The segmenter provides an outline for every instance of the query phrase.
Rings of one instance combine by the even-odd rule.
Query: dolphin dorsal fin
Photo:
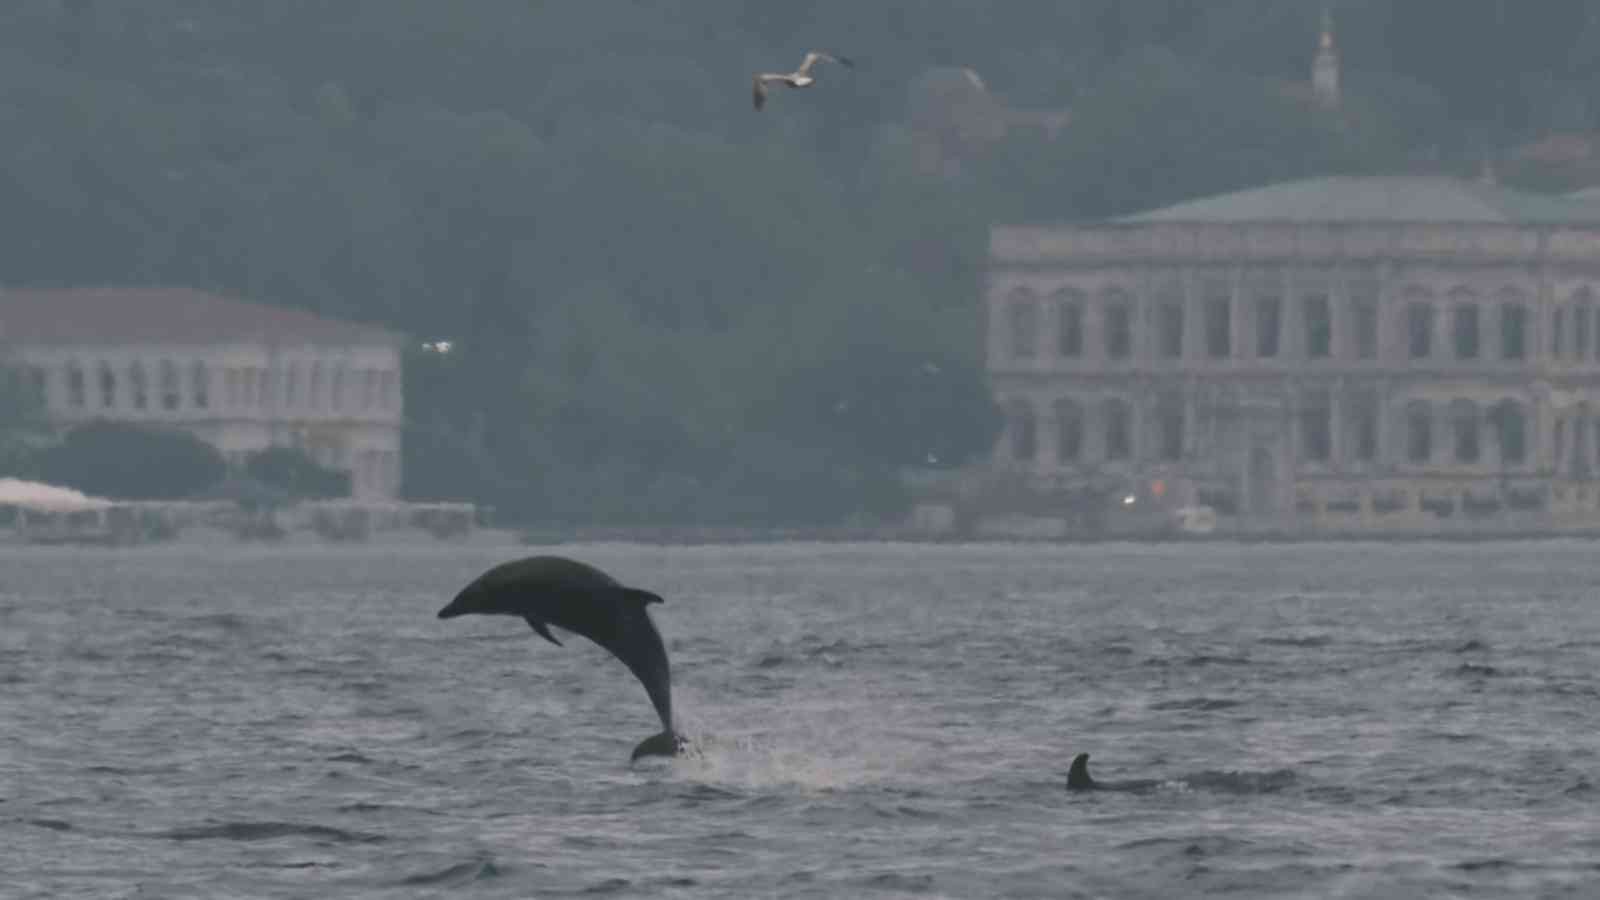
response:
[[[1094,787],[1094,783],[1088,772],[1087,765],[1090,754],[1080,753],[1072,761],[1067,780],[1067,789],[1088,789]]]

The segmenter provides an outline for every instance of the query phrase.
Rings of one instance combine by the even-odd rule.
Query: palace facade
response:
[[[1320,177],[1203,199],[1112,221],[1079,225],[994,227],[986,295],[988,378],[1008,421],[986,475],[1009,489],[967,493],[989,518],[1016,513],[1064,523],[1043,533],[1071,533],[1085,503],[1208,510],[1226,531],[1446,531],[1459,527],[1517,530],[1600,526],[1600,265],[1600,202],[1527,194],[1481,182],[1429,176]]]
[[[183,288],[109,288],[0,289],[0,344],[9,365],[31,381],[51,424],[62,429],[97,419],[181,428],[212,444],[234,465],[253,451],[284,446],[301,448],[323,465],[350,472],[353,498],[385,501],[398,496],[401,479],[402,396],[400,335],[380,328],[324,318],[296,310],[247,302]]]

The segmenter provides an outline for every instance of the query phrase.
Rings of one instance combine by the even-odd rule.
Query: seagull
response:
[[[781,83],[791,88],[802,88],[811,86],[816,80],[810,73],[814,65],[820,61],[834,62],[852,68],[853,64],[849,59],[818,51],[809,51],[805,55],[801,64],[795,72],[782,74],[774,73],[762,73],[755,76],[753,84],[753,96],[754,108],[758,111],[762,109],[767,96],[767,86],[769,82]]]

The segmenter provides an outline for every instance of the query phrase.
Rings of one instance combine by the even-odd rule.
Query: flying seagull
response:
[[[821,61],[838,63],[847,67],[854,67],[849,59],[818,51],[808,51],[801,64],[794,72],[781,74],[777,73],[760,73],[755,76],[753,86],[753,96],[754,108],[759,111],[763,108],[767,95],[769,83],[781,83],[791,88],[804,88],[814,84],[815,79],[810,73],[815,64]]]

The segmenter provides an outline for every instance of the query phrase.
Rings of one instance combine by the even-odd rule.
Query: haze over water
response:
[[[575,636],[557,649],[511,617],[433,618],[473,575],[532,548],[199,549],[176,546],[133,551],[0,550],[0,894],[6,897],[901,896],[1592,896],[1600,880],[1600,584],[1590,543],[1098,547],[789,545],[674,548],[600,544],[557,548],[667,598],[652,611],[673,656],[676,705],[702,756],[629,768],[627,752],[656,725],[642,688],[604,651]],[[1149,794],[1068,794],[1067,761],[1090,751],[1096,778],[1166,778]]]

